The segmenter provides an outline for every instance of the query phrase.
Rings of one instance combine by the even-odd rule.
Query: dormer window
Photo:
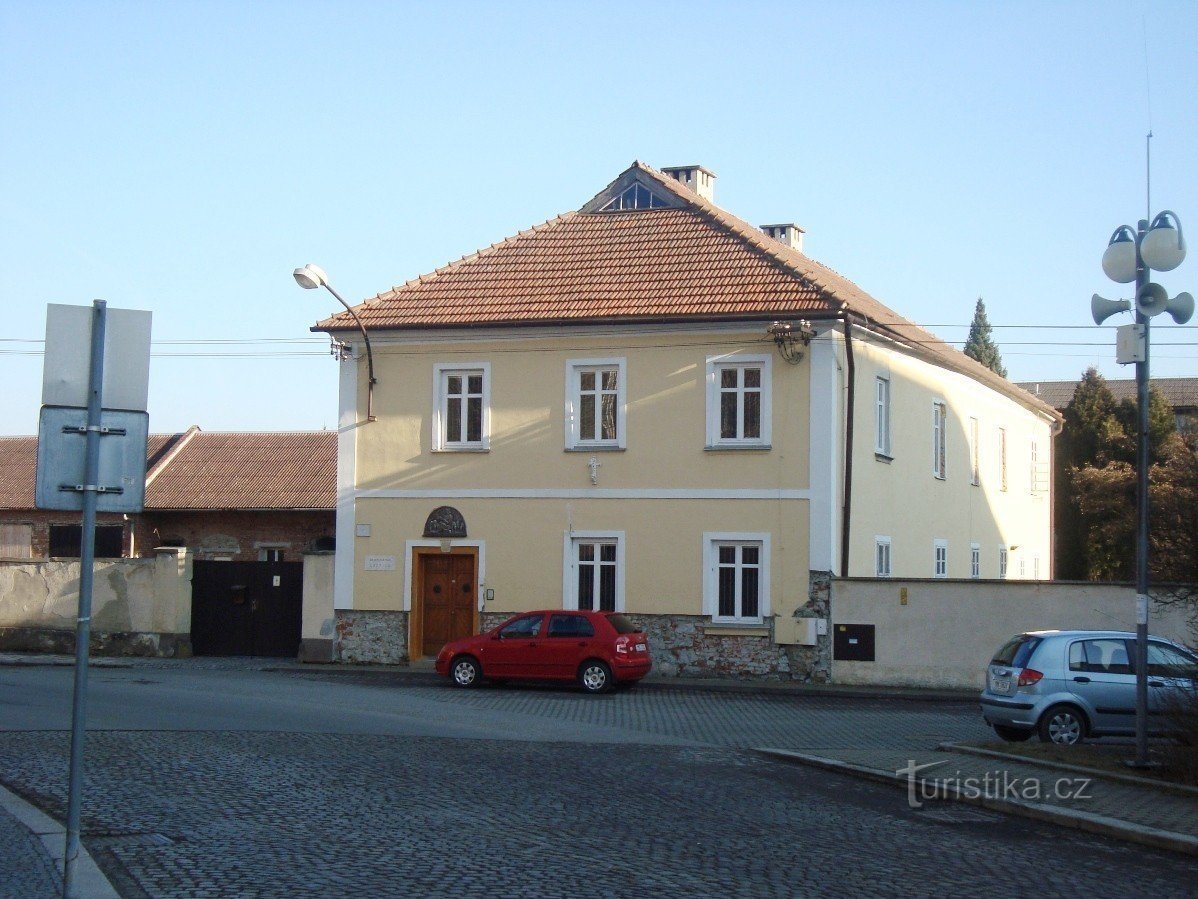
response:
[[[599,212],[609,212],[641,209],[664,208],[669,207],[668,203],[639,182],[634,182],[600,209]]]

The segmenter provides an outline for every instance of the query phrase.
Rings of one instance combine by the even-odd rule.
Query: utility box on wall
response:
[[[834,624],[833,649],[833,659],[840,661],[856,661],[875,662],[875,626],[862,624]]]
[[[816,646],[818,636],[827,634],[827,623],[825,619],[819,618],[809,618],[777,617],[774,623],[774,635],[775,643],[782,645],[791,645]]]

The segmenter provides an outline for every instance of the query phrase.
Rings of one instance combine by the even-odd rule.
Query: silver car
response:
[[[980,698],[983,717],[1001,739],[1022,742],[1036,732],[1044,743],[1074,744],[1090,736],[1127,735],[1135,733],[1136,680],[1133,664],[1136,634],[1111,631],[1037,631],[1014,636],[997,651],[986,670],[986,687]],[[1198,681],[1198,659],[1189,650],[1162,638],[1150,636],[1148,643],[1149,732],[1167,731],[1167,722],[1161,713],[1185,693],[1193,697]]]

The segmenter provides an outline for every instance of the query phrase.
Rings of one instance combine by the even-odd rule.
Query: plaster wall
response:
[[[829,607],[833,632],[838,624],[870,624],[875,626],[875,662],[833,660],[832,681],[842,684],[967,688],[981,690],[984,685],[984,668],[997,649],[1013,635],[1027,631],[1053,629],[1135,630],[1135,594],[1132,587],[1108,584],[876,579],[833,580]],[[1182,642],[1195,638],[1186,620],[1193,613],[1181,605],[1152,602],[1150,612],[1150,633]]]

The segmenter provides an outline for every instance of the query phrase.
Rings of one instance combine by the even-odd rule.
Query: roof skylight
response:
[[[638,209],[666,208],[668,203],[639,182],[633,182],[632,184],[602,207],[599,211],[604,212],[624,211]]]

